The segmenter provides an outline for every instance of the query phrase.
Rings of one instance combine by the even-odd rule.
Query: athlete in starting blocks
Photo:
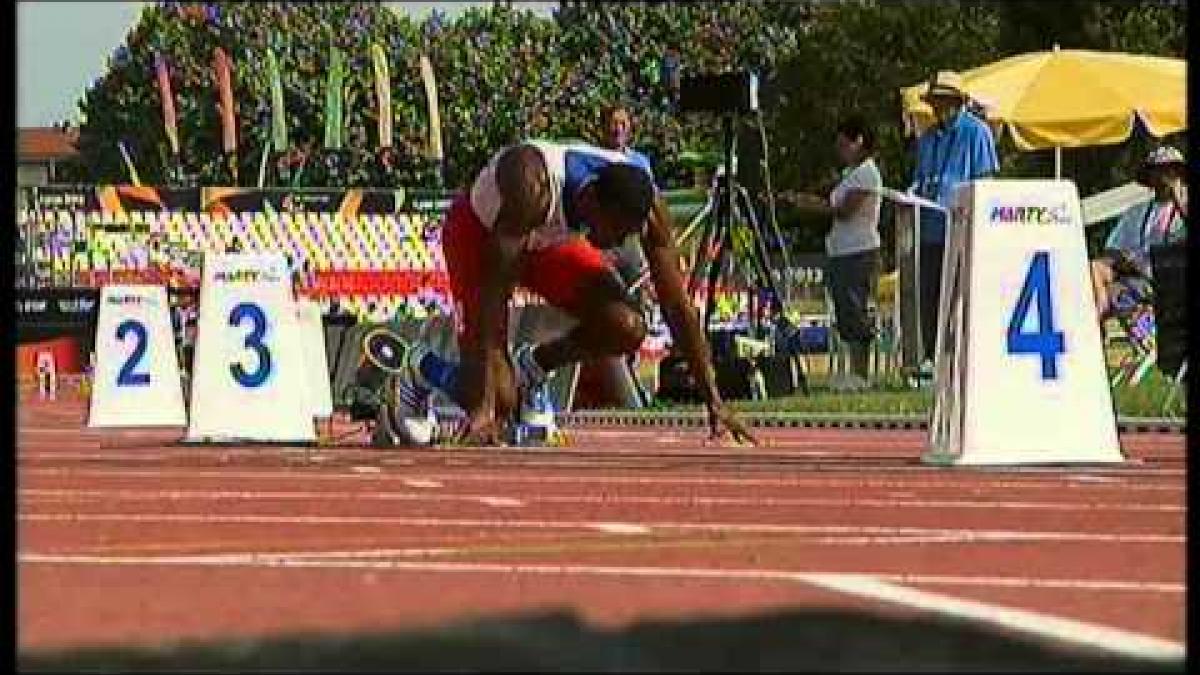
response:
[[[442,241],[455,308],[455,325],[462,364],[451,363],[419,343],[407,345],[404,368],[394,381],[391,403],[379,409],[383,443],[395,445],[428,445],[438,424],[431,409],[431,394],[437,389],[464,410],[467,419],[450,440],[456,443],[493,445],[504,441],[506,424],[518,413],[521,424],[546,426],[547,374],[558,368],[587,359],[633,353],[646,336],[646,326],[605,254],[633,235],[638,235],[664,315],[676,345],[684,354],[707,405],[709,425],[714,438],[756,443],[749,430],[722,401],[699,318],[685,291],[669,212],[648,171],[619,153],[582,143],[565,144],[529,141],[500,149],[478,175],[470,189],[456,195],[443,224]],[[560,338],[541,344],[519,346],[511,356],[507,347],[508,300],[518,283],[578,320],[576,327]]]

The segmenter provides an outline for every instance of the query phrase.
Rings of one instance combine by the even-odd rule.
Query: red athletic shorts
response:
[[[488,245],[489,233],[472,209],[468,193],[459,193],[452,203],[443,227],[442,243],[456,314],[455,321],[460,345],[471,344],[478,339],[480,306],[484,256],[489,254]],[[612,268],[601,251],[581,237],[564,243],[523,254],[517,280],[518,284],[536,293],[551,304],[575,316],[579,314],[582,291],[590,285],[600,283],[613,274]],[[507,327],[507,309],[503,325]]]

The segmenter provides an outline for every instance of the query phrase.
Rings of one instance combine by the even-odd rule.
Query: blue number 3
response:
[[[1048,251],[1037,251],[1034,255],[1007,329],[1007,350],[1009,354],[1038,354],[1041,359],[1041,376],[1044,381],[1058,378],[1057,357],[1065,352],[1064,332],[1055,330],[1053,313]],[[1036,303],[1038,324],[1036,330],[1027,333],[1023,329],[1034,299]]]
[[[263,342],[268,327],[267,318],[260,306],[253,303],[244,302],[235,306],[229,316],[229,325],[235,327],[241,325],[244,319],[250,319],[251,331],[244,341],[244,346],[256,353],[258,364],[254,372],[247,372],[240,363],[230,364],[230,371],[236,382],[247,388],[255,388],[264,384],[270,375],[272,368],[271,353]]]
[[[126,361],[118,372],[117,386],[144,386],[150,383],[150,373],[137,373],[133,372],[143,358],[147,349],[148,335],[145,325],[137,320],[130,319],[120,323],[116,330],[116,339],[123,342],[126,335],[132,331],[135,339],[133,349]]]

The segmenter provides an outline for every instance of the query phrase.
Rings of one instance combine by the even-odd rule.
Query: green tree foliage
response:
[[[1095,2],[1079,0],[1063,3],[1047,3],[1034,0],[1014,0],[1002,3],[988,3],[1000,18],[1002,30],[1000,58],[1012,54],[1051,49],[1056,44],[1065,49],[1085,49],[1186,58],[1186,5],[1183,1],[1158,0]],[[1139,125],[1128,142],[1113,145],[1066,149],[1062,150],[1062,172],[1077,183],[1081,195],[1085,196],[1132,180],[1135,168],[1152,148],[1163,142],[1173,143],[1182,148],[1186,143],[1181,133],[1164,139],[1151,138]],[[1006,174],[1017,176],[1052,176],[1054,169],[1054,154],[1052,150],[1018,153],[1008,139],[1002,139],[1001,151]],[[1107,228],[1096,227],[1088,230],[1089,247],[1096,251],[1107,232]]]
[[[823,5],[792,59],[784,67],[775,86],[781,92],[776,106],[768,112],[773,144],[772,165],[776,186],[826,193],[837,180],[839,164],[834,150],[835,130],[841,116],[860,114],[874,127],[877,139],[875,156],[886,185],[907,185],[915,158],[914,139],[905,136],[901,118],[900,89],[926,79],[936,69],[964,70],[992,60],[1001,30],[996,16],[986,8],[959,2],[850,2]],[[830,224],[825,219],[783,211],[780,220],[800,250],[823,251],[823,237]],[[883,219],[885,240],[890,232],[890,219]]]
[[[1185,8],[1182,2],[1145,1],[1044,3],[1037,0],[917,2],[881,2],[874,0],[850,0],[822,5],[816,20],[781,73],[782,99],[769,116],[776,155],[773,159],[777,186],[825,191],[834,180],[837,165],[832,146],[834,126],[841,113],[862,113],[877,128],[878,142],[877,158],[886,184],[902,188],[910,182],[914,159],[914,139],[903,134],[899,88],[918,83],[938,69],[966,70],[1021,53],[1061,47],[1183,57],[1185,45]],[[1150,147],[1163,141],[1139,132],[1127,144],[1063,150],[1063,175],[1075,180],[1083,196],[1124,183]],[[1018,152],[1006,132],[998,140],[1003,176],[1053,176],[1053,151]],[[818,251],[827,222],[784,213],[783,219],[789,230],[799,234],[797,246]],[[1100,227],[1088,231],[1093,238],[1104,235]],[[890,223],[884,221],[885,238]]]
[[[572,56],[573,69],[556,110],[563,124],[552,131],[587,138],[595,138],[599,111],[605,104],[620,102],[628,106],[637,121],[636,147],[650,156],[660,181],[672,184],[691,180],[685,153],[710,154],[720,147],[719,119],[709,114],[685,114],[678,110],[676,85],[687,76],[750,69],[768,78],[782,61],[790,58],[796,43],[795,31],[773,19],[780,3],[734,3],[712,2],[682,3],[588,3],[565,3],[555,16],[561,32],[563,50]]]
[[[439,14],[432,15],[423,27],[422,34],[437,73],[446,160],[446,179],[449,186],[466,185],[497,149],[526,137],[546,134],[556,116],[555,103],[559,98],[564,78],[569,72],[569,55],[561,48],[559,32],[553,23],[528,11],[500,6],[491,9],[471,8],[449,25]]]
[[[801,188],[823,188],[836,179],[837,160],[834,151],[834,131],[840,117],[851,113],[861,115],[874,124],[877,137],[877,159],[884,174],[897,180],[910,174],[913,161],[912,140],[904,137],[901,122],[900,89],[926,79],[934,69],[966,69],[987,62],[996,51],[999,28],[996,17],[986,10],[956,2],[841,2],[825,7],[783,70],[776,88],[781,91],[778,105],[768,113],[774,133],[776,183]]]
[[[153,67],[156,52],[170,63],[185,166],[205,185],[232,182],[220,146],[220,127],[211,64],[213,48],[221,45],[234,61],[234,91],[238,103],[240,183],[253,184],[269,130],[269,93],[264,53],[273,48],[281,64],[293,159],[307,152],[308,161],[297,185],[432,185],[433,174],[425,156],[429,126],[418,64],[421,53],[429,54],[439,78],[447,187],[463,186],[498,147],[525,137],[594,139],[600,106],[619,100],[631,108],[637,121],[636,146],[651,156],[661,184],[689,183],[688,157],[720,150],[719,120],[713,115],[681,114],[672,85],[682,76],[749,68],[763,78],[763,108],[775,188],[825,190],[837,176],[832,133],[840,116],[852,112],[864,115],[877,128],[879,162],[887,185],[904,186],[911,180],[913,140],[902,133],[899,90],[942,68],[965,70],[1019,53],[1053,46],[1183,56],[1185,42],[1184,2],[1140,1],[1046,3],[1024,0],[1000,3],[971,0],[884,2],[876,0],[806,1],[775,0],[755,2],[622,3],[564,2],[550,18],[502,5],[469,9],[452,21],[436,12],[418,23],[377,3],[160,3],[148,8],[110,61],[108,71],[87,89],[81,101],[80,180],[111,183],[128,180],[115,143],[125,140],[144,182],[163,184],[169,166]],[[1084,195],[1124,182],[1153,140],[1142,136],[1119,146],[1065,150],[1064,174],[1075,179]],[[326,73],[331,43],[348,56],[344,170],[331,176],[321,151]],[[383,44],[390,64],[398,171],[384,174],[377,160],[376,106],[369,45]],[[1051,152],[1018,153],[1004,134],[999,146],[1005,176],[1048,176],[1053,169]],[[785,210],[780,215],[802,248],[819,249],[825,223],[799,221]]]
[[[293,158],[306,157],[300,185],[321,185],[329,178],[321,151],[327,67],[331,44],[345,51],[349,75],[345,89],[347,165],[341,181],[353,185],[371,184],[378,171],[374,150],[378,145],[373,74],[368,45],[378,40],[390,55],[392,95],[401,180],[426,180],[424,124],[425,106],[418,68],[420,28],[404,16],[389,11],[378,2],[340,3],[228,3],[196,4],[162,3],[146,8],[125,42],[110,57],[108,71],[88,88],[79,105],[83,119],[79,143],[82,178],[95,182],[117,182],[129,180],[115,144],[124,139],[144,183],[164,184],[171,164],[154,73],[155,54],[161,54],[169,65],[178,120],[182,163],[203,184],[233,184],[220,144],[220,123],[212,65],[212,50],[221,46],[233,61],[233,87],[237,110],[239,183],[253,185],[269,133],[270,109],[265,53],[272,48],[280,62]]]

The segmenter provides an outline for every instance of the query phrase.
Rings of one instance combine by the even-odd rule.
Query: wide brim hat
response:
[[[970,98],[970,94],[966,91],[962,76],[954,71],[945,70],[935,72],[928,82],[925,92],[921,95],[921,99],[927,103],[934,98],[954,98],[965,101]]]
[[[1183,154],[1177,149],[1171,146],[1162,146],[1152,150],[1138,168],[1135,178],[1138,183],[1149,186],[1149,176],[1155,170],[1168,167],[1177,167],[1182,170],[1187,168]]]

